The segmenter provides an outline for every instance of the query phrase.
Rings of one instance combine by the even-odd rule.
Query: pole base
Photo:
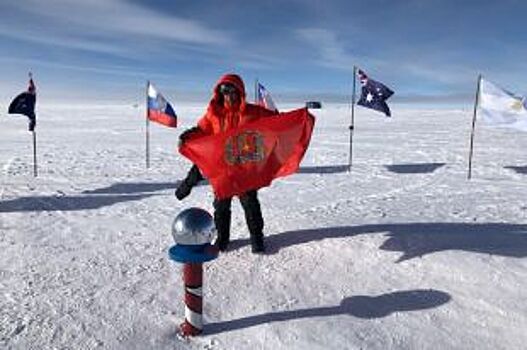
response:
[[[178,330],[179,334],[180,334],[184,337],[188,337],[197,336],[201,334],[203,329],[199,329],[195,327],[189,323],[185,321],[186,322],[181,323]]]

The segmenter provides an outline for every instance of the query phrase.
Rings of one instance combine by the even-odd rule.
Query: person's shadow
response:
[[[170,189],[175,189],[179,185],[180,181],[174,182],[135,182],[119,183],[115,183],[109,186],[96,189],[92,190],[87,190],[81,192],[84,194],[119,194],[142,193],[150,193]]]
[[[109,186],[96,189],[92,190],[86,190],[81,193],[85,194],[124,194],[139,193],[144,194],[157,192],[165,190],[175,190],[180,184],[183,180],[178,180],[174,182],[131,182],[115,183]],[[209,184],[207,180],[201,180],[196,186],[205,186]]]
[[[451,300],[451,296],[447,293],[435,290],[411,290],[409,291],[400,291],[384,294],[377,296],[354,296],[343,299],[340,305],[306,309],[282,311],[250,316],[234,320],[211,323],[205,325],[204,330],[204,335],[210,335],[230,331],[237,330],[274,322],[281,322],[305,318],[328,317],[339,315],[348,315],[360,318],[367,319],[382,318],[396,312],[408,312],[434,308],[443,305]]]
[[[133,201],[138,201],[150,197],[163,194],[158,192],[164,190],[177,188],[181,181],[177,181],[172,183],[166,182],[136,183],[138,182],[120,183],[116,183],[109,186],[91,190],[86,190],[82,191],[82,195],[73,195],[65,194],[59,195],[22,197],[6,200],[0,200],[0,212],[18,212],[41,211],[72,211],[96,209],[122,202]],[[203,186],[208,185],[208,181],[202,181],[196,186]]]
[[[86,196],[72,196],[68,195],[60,196],[40,196],[22,197],[9,200],[4,200],[0,201],[0,213],[5,212],[23,212],[58,211],[72,211],[97,209],[123,202],[141,200],[152,196],[154,194],[140,194],[138,195],[122,195]]]
[[[403,252],[397,261],[399,262],[437,252],[452,250],[465,251],[511,257],[522,258],[527,257],[527,225],[500,223],[485,223],[481,224],[469,223],[413,223],[379,224],[318,228],[283,232],[266,237],[266,254],[276,254],[279,250],[306,243],[335,238],[351,238],[358,235],[386,232],[387,240],[379,247],[383,250]],[[248,239],[239,239],[231,242],[228,250],[236,250],[250,243]]]

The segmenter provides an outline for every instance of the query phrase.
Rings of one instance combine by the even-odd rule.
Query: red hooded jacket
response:
[[[278,113],[259,106],[246,102],[245,86],[242,79],[237,74],[226,74],[220,78],[214,87],[213,91],[213,95],[209,103],[206,114],[198,121],[198,128],[205,134],[215,134],[227,131],[242,125],[250,121],[263,117],[275,115]],[[218,88],[222,83],[229,83],[234,85],[240,93],[240,102],[238,110],[229,110],[223,106],[223,96],[219,93]]]

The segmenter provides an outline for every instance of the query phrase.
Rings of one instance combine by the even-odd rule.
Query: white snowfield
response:
[[[392,104],[393,119],[357,106],[352,170],[347,172],[350,110],[348,105],[326,104],[318,112],[314,134],[299,173],[279,180],[259,191],[265,222],[267,255],[252,255],[240,202],[233,201],[232,241],[229,251],[205,266],[204,305],[205,334],[189,340],[177,338],[175,330],[184,317],[181,266],[169,260],[167,252],[172,244],[170,229],[174,217],[185,208],[196,206],[212,211],[212,194],[209,184],[199,186],[181,203],[173,195],[178,180],[183,178],[191,164],[176,152],[177,136],[203,113],[205,104],[175,105],[180,124],[177,130],[151,124],[151,169],[145,170],[144,109],[130,106],[67,106],[38,104],[38,178],[32,178],[31,138],[25,117],[1,115],[0,139],[0,349],[452,349],[526,349],[527,338],[527,134],[512,130],[488,129],[477,123],[472,181],[466,179],[471,116],[470,106],[465,110],[407,110]],[[283,110],[295,107],[277,104]]]

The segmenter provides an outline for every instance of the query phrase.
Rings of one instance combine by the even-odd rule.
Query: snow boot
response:
[[[262,233],[258,234],[251,234],[250,238],[251,244],[251,249],[252,253],[258,254],[259,253],[265,253],[265,246],[264,242],[263,235]]]

